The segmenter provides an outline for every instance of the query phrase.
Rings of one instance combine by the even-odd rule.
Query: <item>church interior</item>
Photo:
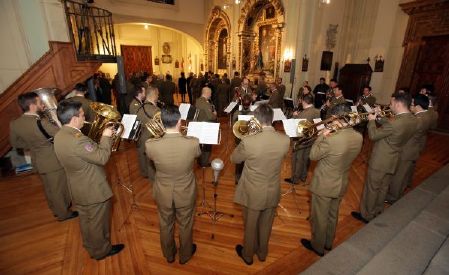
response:
[[[443,0],[1,0],[0,5],[0,34],[3,39],[0,45],[0,160],[2,173],[0,181],[0,274],[354,274],[448,274],[449,236],[449,68],[449,1]],[[140,174],[136,141],[124,139],[105,165],[106,176],[113,194],[110,227],[112,242],[126,244],[122,252],[99,261],[92,259],[83,247],[83,240],[78,218],[59,222],[51,214],[39,173],[33,170],[32,153],[13,147],[10,141],[11,122],[23,115],[18,103],[19,95],[41,88],[50,88],[57,102],[69,97],[77,83],[85,83],[90,100],[112,105],[123,115],[127,115],[136,84],[132,80],[148,78],[174,83],[171,98],[166,105],[195,104],[203,86],[187,86],[188,93],[180,88],[181,74],[198,81],[209,77],[219,126],[219,141],[212,146],[210,160],[220,158],[225,165],[216,184],[214,169],[193,164],[197,187],[193,232],[196,253],[187,264],[167,263],[161,250],[158,207],[153,195],[153,182]],[[413,175],[403,197],[393,203],[384,203],[385,211],[368,223],[355,219],[352,213],[359,210],[373,153],[377,144],[363,123],[361,149],[347,172],[348,189],[340,198],[334,243],[323,257],[304,247],[299,240],[312,238],[312,193],[309,189],[321,160],[311,162],[303,182],[297,185],[285,182],[294,169],[294,137],[280,167],[280,200],[275,210],[267,258],[250,265],[240,259],[234,248],[244,241],[245,219],[241,206],[233,201],[237,186],[236,167],[230,159],[237,146],[232,111],[226,111],[242,81],[233,86],[235,76],[247,79],[258,100],[267,100],[282,86],[283,92],[279,109],[283,117],[272,123],[278,133],[287,133],[285,120],[294,117],[306,89],[317,96],[319,84],[337,82],[348,105],[357,108],[365,88],[375,98],[376,106],[386,108],[399,90],[415,98],[426,89],[429,107],[436,113],[435,126],[428,131],[424,149],[414,163]],[[228,83],[225,96],[214,83]],[[222,211],[220,217],[201,212],[210,209]],[[175,225],[176,242],[180,238]],[[107,91],[107,100],[100,95]]]

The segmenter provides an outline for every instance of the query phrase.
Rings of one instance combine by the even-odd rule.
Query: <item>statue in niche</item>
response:
[[[261,55],[262,63],[262,70],[266,70],[274,73],[274,65],[275,57],[276,43],[274,30],[271,25],[264,25],[259,28],[259,55]]]

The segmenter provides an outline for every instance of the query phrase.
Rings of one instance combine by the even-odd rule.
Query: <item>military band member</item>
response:
[[[301,239],[302,245],[308,249],[313,251],[320,256],[324,256],[324,250],[331,250],[335,236],[338,219],[339,206],[342,199],[346,192],[348,184],[348,176],[349,170],[353,161],[361,151],[362,143],[363,139],[361,135],[350,127],[342,120],[336,120],[331,123],[343,128],[333,133],[327,129],[323,130],[313,145],[310,152],[310,159],[319,161],[315,170],[310,188],[312,194],[311,207],[311,217],[312,237],[311,241],[305,239]],[[346,104],[341,104],[333,107],[330,111],[331,116],[339,116],[352,111]]]
[[[389,203],[393,203],[399,199],[403,195],[404,191],[407,186],[411,187],[412,180],[416,162],[426,146],[427,135],[433,124],[432,121],[432,115],[428,112],[429,101],[428,97],[419,93],[414,99],[411,109],[412,113],[414,113],[417,119],[416,130],[413,135],[404,146],[400,155],[397,169],[393,176],[386,199]]]
[[[369,86],[365,86],[363,89],[362,95],[360,97],[357,103],[357,106],[362,106],[362,108],[364,104],[368,104],[371,108],[373,108],[376,102],[376,98],[372,95],[372,88]],[[367,110],[363,111],[366,112],[366,111]]]
[[[243,172],[236,189],[234,201],[242,206],[243,210],[244,228],[244,237],[243,246],[239,244],[236,247],[236,252],[248,266],[252,264],[255,253],[260,261],[265,261],[268,253],[268,244],[271,232],[275,211],[280,199],[280,173],[282,161],[289,149],[289,138],[284,134],[279,133],[272,127],[273,111],[267,104],[261,104],[254,112],[255,118],[261,123],[262,129],[260,133],[250,136],[245,137],[235,149],[231,156],[231,162],[236,163],[245,162]]]
[[[179,110],[176,106],[167,106],[161,110],[161,118],[166,130],[165,135],[159,139],[149,139],[146,143],[146,151],[147,155],[154,163],[156,167],[156,179],[153,185],[153,198],[155,199],[158,209],[160,224],[160,241],[163,254],[169,263],[174,262],[177,249],[174,238],[174,224],[176,219],[179,227],[180,245],[179,252],[179,260],[180,264],[184,264],[190,260],[196,250],[196,246],[193,242],[192,231],[194,219],[194,215],[196,192],[196,180],[193,167],[195,158],[199,157],[201,153],[198,139],[193,137],[186,137],[180,134],[181,118]]]
[[[139,120],[141,124],[141,133],[139,138],[137,142],[138,156],[139,165],[142,176],[147,177],[153,183],[155,179],[155,172],[154,163],[148,159],[145,153],[145,142],[151,137],[151,134],[145,126],[145,124],[153,118],[156,113],[160,111],[159,107],[157,105],[158,97],[159,93],[156,87],[149,86],[146,90],[146,98],[143,104],[136,110],[137,120]]]
[[[282,79],[281,77],[277,77],[276,80],[277,89],[282,97],[283,98],[284,98],[286,89],[285,85],[282,83]]]
[[[423,85],[419,93],[424,95],[428,97],[429,99],[429,106],[428,108],[429,114],[432,118],[432,123],[431,128],[433,129],[437,128],[438,124],[438,119],[439,117],[438,112],[435,105],[436,105],[436,100],[437,100],[436,96],[434,96],[432,91],[433,89],[433,85]]]
[[[343,92],[340,86],[338,85],[339,84],[335,85],[332,91],[333,91],[333,95],[326,103],[327,108],[326,109],[326,118],[330,117],[329,110],[333,107],[340,104],[346,104],[346,101],[343,95]]]
[[[270,92],[271,90],[271,95],[269,99],[268,104],[269,105],[274,109],[275,108],[280,108],[282,109],[284,104],[283,99],[283,93],[282,95],[280,91],[278,91],[277,86],[275,83],[270,83],[269,86]]]
[[[213,104],[210,103],[211,94],[212,92],[209,87],[202,87],[202,95],[196,101],[195,107],[199,110],[199,112],[197,120],[207,122],[216,122],[217,118],[217,113]],[[212,146],[204,143],[201,147],[202,152],[198,162],[201,167],[209,167],[210,165],[209,159],[211,154]]]
[[[87,92],[87,86],[81,83],[77,83],[79,84],[76,84],[73,90],[74,92],[74,96],[69,99],[76,101],[77,101],[82,103],[82,107],[85,114],[86,121],[91,122],[95,119],[95,114],[90,105],[92,102],[91,100],[85,97]]]
[[[24,114],[10,123],[10,143],[13,147],[18,148],[27,149],[31,151],[31,158],[33,166],[36,169],[43,184],[44,190],[48,205],[54,216],[60,221],[70,219],[78,216],[78,212],[71,212],[70,207],[71,199],[67,184],[66,175],[64,170],[57,158],[54,151],[54,147],[52,141],[59,128],[48,121],[47,119],[41,118],[39,114],[45,109],[37,93],[32,92],[21,94],[18,98],[18,102]]]
[[[300,181],[305,184],[307,176],[307,172],[310,165],[309,155],[313,141],[307,142],[301,145],[294,146],[294,150],[292,153],[291,174],[291,178],[286,178],[285,181],[292,184],[296,184]],[[320,118],[320,111],[314,107],[314,97],[310,94],[304,95],[301,103],[302,105],[303,111],[299,112],[294,112],[292,116],[296,119],[305,119],[312,123],[314,123],[313,119],[317,119]]]
[[[140,109],[143,104],[146,97],[146,91],[144,86],[139,84],[140,85],[136,85],[135,88],[133,98],[129,106],[129,110],[130,114],[137,114],[137,110]]]
[[[416,126],[416,118],[410,112],[409,107],[411,103],[411,98],[409,94],[404,94],[396,93],[392,95],[390,102],[390,107],[395,115],[391,120],[384,119],[381,127],[377,128],[375,122],[376,114],[370,114],[368,117],[368,133],[369,137],[374,143],[368,166],[368,170],[364,188],[360,204],[360,212],[351,212],[353,217],[363,222],[367,223],[378,215],[382,213],[384,209],[384,203],[393,174],[395,173],[398,165],[399,157],[403,147],[414,134]]]
[[[97,144],[88,137],[82,134],[79,129],[83,126],[85,119],[81,103],[68,100],[65,100],[59,103],[57,111],[58,117],[63,126],[60,131],[56,134],[54,141],[55,151],[58,158],[66,172],[69,186],[74,204],[79,212],[81,233],[84,247],[92,258],[100,260],[118,253],[124,248],[124,244],[111,245],[110,234],[111,198],[113,194],[106,177],[104,166],[109,159],[111,152],[113,130],[107,127],[102,134],[101,142]]]

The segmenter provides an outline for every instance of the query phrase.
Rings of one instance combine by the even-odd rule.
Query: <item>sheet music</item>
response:
[[[351,108],[352,112],[357,113],[358,113],[357,107],[355,106],[351,106]]]
[[[250,111],[255,111],[253,110],[257,109],[258,105],[250,105]]]
[[[243,106],[241,105],[239,105],[239,111],[242,111],[243,110]]]
[[[286,120],[282,120],[284,129],[286,134],[290,137],[297,137],[297,126],[300,121],[304,121],[307,119],[284,119]]]
[[[255,116],[253,115],[238,115],[238,120],[241,120],[248,121],[253,117]]]
[[[131,132],[133,128],[135,122],[137,118],[137,115],[128,114],[124,114],[122,119],[121,122],[124,126],[124,130],[121,136],[121,138],[128,139]]]
[[[225,108],[224,112],[228,113],[232,112],[232,111],[235,107],[237,104],[237,102],[233,101],[234,102],[230,102],[228,106]]]
[[[199,139],[200,144],[218,144],[219,130],[220,123],[200,122],[190,122],[188,126],[187,136],[191,136],[196,137]]]
[[[260,100],[262,101],[258,101],[254,102],[254,105],[266,104],[270,101],[268,100]]]
[[[186,120],[187,120],[188,113],[190,108],[190,104],[186,103],[181,103],[179,107],[179,110],[181,115],[181,119]]]
[[[363,107],[365,108],[366,112],[371,113],[373,112],[372,108],[367,104],[364,104]]]
[[[315,118],[317,119],[313,119],[314,124],[318,123],[322,121],[321,118]],[[323,125],[319,125],[317,128],[317,130],[321,130],[324,129],[324,125],[322,124]]]
[[[284,114],[280,108],[275,108],[274,107],[273,112],[274,110],[273,121],[285,120],[287,119]]]
[[[353,100],[349,99],[345,99],[345,101],[350,103],[353,104]]]

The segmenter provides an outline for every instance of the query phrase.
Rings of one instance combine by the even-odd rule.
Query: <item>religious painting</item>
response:
[[[274,73],[274,67],[276,51],[276,39],[275,32],[274,28],[270,25],[264,25],[259,28],[259,53],[257,53],[256,69],[261,71],[266,70]]]
[[[228,34],[226,29],[224,29],[220,32],[218,40],[218,57],[217,55],[218,61],[218,69],[227,69],[227,48],[228,38]]]
[[[322,54],[320,70],[325,71],[330,71],[332,66],[333,52],[329,51],[323,51]]]
[[[172,56],[170,55],[162,55],[162,63],[167,64],[171,64],[172,62]]]
[[[273,6],[270,6],[266,8],[265,11],[265,19],[270,19],[275,18],[275,10]]]
[[[302,70],[303,72],[307,72],[308,70],[309,58],[308,60],[307,55],[305,55],[302,62]]]
[[[154,61],[155,65],[160,65],[160,60],[157,56]]]
[[[375,58],[375,65],[374,72],[383,72],[384,68],[384,60],[382,56],[380,56],[376,55]]]
[[[175,62],[175,68],[179,68],[179,62],[177,59]]]
[[[291,70],[292,65],[292,61],[290,60],[285,60],[284,63],[284,72],[290,72]]]

